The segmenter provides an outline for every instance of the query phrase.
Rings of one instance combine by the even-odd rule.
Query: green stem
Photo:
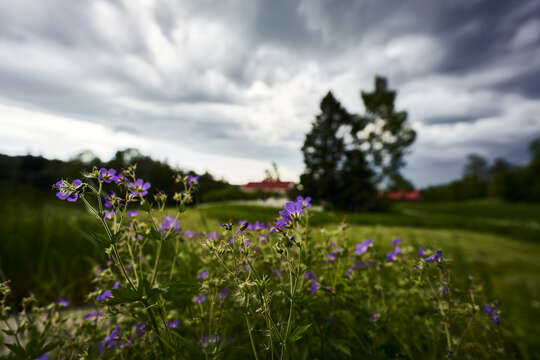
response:
[[[253,354],[255,358],[255,360],[258,360],[258,357],[255,344],[252,333],[251,326],[251,325],[246,314],[244,314],[244,316],[248,330],[251,346]]]

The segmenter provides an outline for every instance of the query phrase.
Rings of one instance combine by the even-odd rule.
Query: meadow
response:
[[[451,261],[453,281],[464,286],[471,275],[482,285],[486,298],[496,300],[501,310],[501,326],[511,335],[516,354],[523,358],[534,358],[540,355],[540,332],[534,320],[540,318],[540,227],[536,214],[540,214],[540,206],[527,204],[508,204],[491,201],[476,201],[455,203],[397,203],[389,213],[348,213],[329,211],[312,211],[310,218],[311,228],[325,227],[330,231],[336,230],[343,222],[349,224],[343,246],[351,247],[369,238],[383,250],[391,250],[393,239],[400,237],[408,245],[442,250]],[[33,292],[41,301],[54,301],[61,297],[71,300],[74,305],[84,305],[87,292],[93,291],[92,270],[107,260],[102,250],[88,233],[99,230],[98,223],[80,206],[69,206],[62,202],[47,201],[35,204],[6,201],[0,210],[1,221],[0,266],[2,280],[11,279],[15,299]],[[270,222],[276,219],[279,209],[228,203],[192,207],[182,215],[181,224],[184,231],[211,233],[229,219],[236,223],[240,220]]]

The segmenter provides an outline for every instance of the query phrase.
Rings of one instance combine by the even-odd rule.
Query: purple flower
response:
[[[371,247],[373,242],[371,238],[367,240],[364,240],[361,244],[357,244],[356,247],[356,255],[360,255],[365,253],[366,251],[367,253],[368,248]]]
[[[148,190],[151,186],[149,182],[145,182],[141,179],[140,178],[135,181],[136,182],[128,183],[127,187],[132,195],[138,195],[142,197],[143,197],[148,194]]]
[[[239,220],[238,223],[239,226],[240,224],[240,227],[244,227],[244,228],[249,226],[249,222],[246,220]]]
[[[224,300],[230,293],[230,289],[228,288],[224,288],[220,293],[220,300]]]
[[[104,201],[105,201],[104,205],[109,208],[113,206],[113,204],[117,202],[119,203],[121,200],[116,196],[115,192],[110,192],[112,193],[106,196],[105,195]]]
[[[111,290],[106,290],[100,295],[96,298],[96,301],[100,302],[105,300],[108,299],[112,298],[112,294]]]
[[[61,307],[65,307],[66,308],[70,307],[70,301],[63,298],[61,298],[56,304]]]
[[[303,205],[303,201],[299,201],[293,202],[294,201],[290,201],[285,204],[284,209],[278,213],[287,219],[290,219],[296,216],[298,216],[304,213]]]
[[[426,262],[437,262],[439,260],[442,253],[442,250],[438,250],[436,253],[436,254],[426,258],[425,259]]]
[[[77,188],[82,185],[82,181],[80,179],[76,179],[70,184],[68,181],[60,180],[53,186],[59,190],[56,195],[59,199],[63,200],[67,200],[69,202],[73,202],[77,201],[78,197],[78,193],[73,191],[73,188]]]
[[[297,199],[297,203],[301,203],[304,208],[310,208],[311,206],[311,198],[309,196],[305,198],[301,197],[303,196],[298,196]]]
[[[493,322],[497,325],[501,324],[500,323],[500,318],[498,314],[498,305],[496,301],[495,303],[494,301],[493,306],[487,305],[485,307],[485,312],[491,315],[493,315],[492,318]]]
[[[170,233],[168,232],[176,231],[176,233],[178,233],[182,230],[180,227],[180,220],[176,220],[171,216],[165,216],[165,217],[162,223],[156,230],[161,231],[165,234]]]
[[[318,293],[319,288],[319,284],[315,278],[313,278],[312,281],[311,291],[313,295],[316,295],[317,291]]]
[[[395,246],[399,245],[402,241],[402,239],[401,238],[397,238],[393,240],[392,244]]]
[[[46,353],[36,359],[37,360],[48,360],[50,357],[49,353]]]
[[[312,281],[311,291],[314,296],[318,291],[320,287],[319,284],[316,279],[316,274],[310,271],[309,271],[305,273],[305,277],[311,279]]]
[[[204,295],[200,295],[202,296],[195,297],[194,302],[196,304],[201,304],[206,301],[206,296]]]
[[[116,179],[116,170],[112,168],[108,170],[105,168],[101,168],[99,171],[99,179],[105,182],[106,183],[110,183]]]
[[[419,257],[423,257],[425,253],[425,249],[421,247],[419,249],[418,255]]]
[[[109,266],[113,265],[114,264],[114,260],[109,258],[109,259],[106,260],[106,265]]]
[[[118,184],[126,179],[123,173],[121,173],[117,176],[113,177],[113,181],[117,184]]]
[[[89,313],[85,315],[84,315],[83,319],[86,320],[94,318],[98,318],[103,316],[103,313],[101,312],[91,312],[93,313]]]
[[[447,287],[443,287],[442,292],[441,290],[441,295],[444,296],[448,294],[449,293],[449,289]]]
[[[170,320],[169,322],[168,320],[167,327],[173,329],[178,329],[179,327],[179,320]]]
[[[347,275],[350,277],[353,273],[356,268],[362,268],[366,266],[366,264],[362,263],[358,263],[356,264],[347,270]]]
[[[106,210],[105,209],[104,214],[105,212],[104,219],[108,219],[109,220],[113,219],[114,215],[115,215],[115,211],[113,210]]]
[[[99,347],[99,352],[102,353],[104,352],[106,348],[111,348],[115,346],[119,342],[117,342],[119,331],[119,327],[117,324],[116,327],[113,331],[104,341],[100,342]]]
[[[284,218],[280,218],[282,219],[278,219],[275,226],[271,231],[272,232],[274,232],[278,230],[278,229],[282,230],[287,227],[287,226],[290,222],[290,219]]]
[[[186,231],[185,230],[184,235],[187,238],[191,238],[195,236],[195,233],[191,231]]]
[[[192,184],[198,184],[199,178],[199,176],[195,176],[189,175],[187,177],[187,183],[191,185]]]
[[[215,343],[217,342],[221,339],[220,336],[221,335],[217,335],[213,336],[211,339],[210,337],[210,341],[211,343]]]
[[[205,336],[201,342],[201,340],[197,341],[197,344],[200,346],[206,346],[210,343],[215,343],[221,340],[221,338],[219,334],[217,334],[211,337]]]
[[[127,211],[126,215],[129,217],[138,217],[140,214],[140,210],[130,211],[132,210],[128,211]]]
[[[374,312],[370,314],[370,321],[373,323],[375,323],[381,316],[380,312]]]
[[[235,240],[234,236],[233,238],[232,236],[228,243],[228,245],[232,246],[234,244]]]
[[[207,235],[207,237],[208,239],[213,240],[217,240],[221,237],[220,236],[218,233],[214,232],[213,232]]]
[[[392,262],[396,260],[398,254],[399,255],[401,252],[401,248],[399,247],[395,247],[393,251],[387,254],[387,262]]]
[[[292,222],[293,218],[297,217],[304,213],[304,209],[311,206],[310,202],[311,198],[308,197],[304,199],[303,197],[299,196],[296,201],[290,201],[285,204],[284,209],[278,213],[283,217],[277,220],[275,227],[270,232],[274,232],[279,229],[283,229],[289,225]]]
[[[117,289],[121,288],[120,282],[115,282],[114,286],[113,284],[113,289]]]
[[[146,321],[143,321],[138,324],[137,324],[135,328],[137,333],[137,336],[140,338],[146,335],[150,330],[151,329],[147,328],[147,324]]]
[[[337,257],[337,254],[342,252],[345,250],[342,248],[338,248],[338,249],[331,251],[329,255],[329,260],[331,261],[335,261]]]
[[[208,271],[205,271],[201,273],[197,276],[197,278],[202,279],[206,278],[207,277],[209,273]]]

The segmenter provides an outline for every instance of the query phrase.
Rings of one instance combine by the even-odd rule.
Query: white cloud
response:
[[[233,183],[240,184],[259,179],[264,176],[264,170],[271,166],[267,162],[238,157],[234,157],[201,153],[172,142],[164,141],[156,142],[154,139],[121,131],[115,131],[102,125],[45,113],[23,109],[13,106],[0,103],[0,111],[3,115],[0,119],[0,152],[14,155],[28,153],[52,158],[67,159],[83,150],[90,150],[104,160],[111,158],[117,150],[131,147],[139,149],[144,153],[160,160],[167,160],[170,164],[199,172],[210,170],[213,175],[224,178]],[[298,170],[293,168],[280,166],[280,172],[283,179],[296,181],[298,177]]]

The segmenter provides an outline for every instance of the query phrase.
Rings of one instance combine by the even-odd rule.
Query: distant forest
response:
[[[55,195],[50,186],[61,178],[73,179],[80,178],[82,170],[91,170],[92,166],[120,169],[125,168],[128,164],[136,163],[138,176],[151,183],[154,191],[160,190],[170,195],[175,191],[174,174],[195,175],[193,171],[172,168],[165,162],[157,161],[135,149],[117,151],[112,160],[104,162],[89,152],[84,152],[67,161],[57,160],[50,160],[40,156],[14,156],[0,155],[0,195],[4,200],[15,199],[22,201],[32,201],[55,200]],[[485,198],[498,198],[505,201],[516,202],[540,202],[540,138],[529,144],[530,162],[524,166],[518,166],[500,158],[495,160],[490,164],[484,157],[474,154],[468,156],[462,178],[449,183],[425,188],[422,193],[424,201],[454,201]],[[237,186],[216,178],[209,173],[199,174],[200,190],[194,199],[195,203],[267,198],[277,194],[263,191],[245,193]]]
[[[148,156],[141,154],[137,149],[126,149],[117,152],[110,161],[104,162],[90,152],[84,152],[67,161],[57,160],[50,160],[40,156],[14,156],[0,155],[0,195],[4,198],[19,198],[23,201],[40,201],[50,199],[55,199],[55,192],[51,190],[52,185],[62,178],[72,180],[76,178],[81,178],[83,170],[91,170],[93,166],[120,169],[125,168],[130,164],[137,164],[137,175],[152,184],[152,191],[161,190],[167,194],[171,194],[178,190],[173,179],[176,174],[189,175],[196,175],[195,172],[181,169],[175,169],[165,162],[155,160]],[[208,173],[199,174],[199,191],[195,196],[194,202],[209,202],[229,200],[237,200],[269,197],[274,194],[262,191],[249,193],[241,191],[239,187],[222,180],[217,179]]]
[[[468,155],[462,178],[447,184],[428,187],[422,191],[424,201],[451,201],[484,198],[498,198],[502,200],[514,202],[540,202],[540,137],[529,144],[530,160],[526,166],[517,166],[501,158],[495,159],[491,164],[482,156],[475,154]]]

